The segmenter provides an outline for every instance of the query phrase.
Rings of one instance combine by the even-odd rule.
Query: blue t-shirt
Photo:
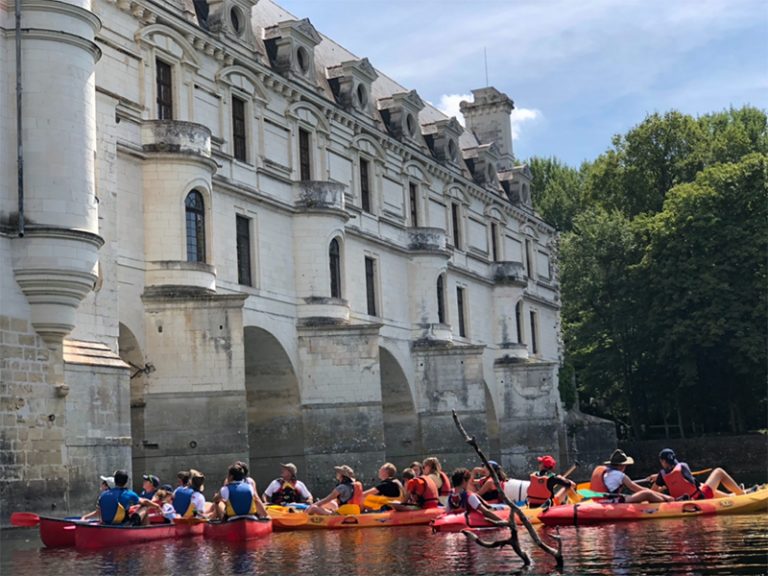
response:
[[[128,511],[131,506],[139,503],[139,496],[134,492],[126,488],[117,487],[102,492],[98,501],[98,506],[101,515],[102,523],[109,524],[119,524],[128,520]]]

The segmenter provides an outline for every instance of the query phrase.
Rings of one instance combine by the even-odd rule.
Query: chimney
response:
[[[510,114],[514,107],[513,101],[505,94],[492,87],[487,87],[473,90],[473,102],[461,101],[460,110],[465,120],[465,128],[475,134],[481,145],[495,143],[500,155],[498,167],[498,171],[506,171],[512,169],[514,162]]]

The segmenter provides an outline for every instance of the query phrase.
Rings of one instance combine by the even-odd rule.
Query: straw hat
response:
[[[604,462],[604,464],[616,466],[621,465],[629,465],[634,464],[634,459],[626,455],[625,452],[617,448],[612,454],[609,460]]]
[[[334,470],[351,479],[355,479],[355,474],[352,468],[347,465],[343,465],[339,466],[334,466]]]

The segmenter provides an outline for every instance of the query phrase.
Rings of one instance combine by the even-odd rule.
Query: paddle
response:
[[[576,470],[580,463],[579,461],[574,461],[574,464],[562,475],[565,479],[572,473]],[[567,488],[561,487],[554,495],[553,502],[557,502],[557,501],[567,490]]]
[[[38,525],[40,521],[40,517],[36,514],[27,512],[13,512],[10,518],[11,524],[18,527],[33,527]]]

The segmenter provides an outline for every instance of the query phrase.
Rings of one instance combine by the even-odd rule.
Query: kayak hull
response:
[[[753,492],[744,495],[702,500],[655,503],[606,503],[592,500],[578,504],[571,504],[553,507],[540,515],[540,521],[548,526],[565,525],[588,525],[626,521],[654,520],[695,516],[745,514],[768,511],[768,485],[764,485]]]
[[[415,525],[426,525],[444,513],[444,508],[430,508],[403,512],[395,511],[373,512],[345,515],[309,515],[305,512],[284,512],[270,509],[270,513],[277,530],[307,530],[330,529],[388,527]]]
[[[499,528],[487,520],[482,514],[476,511],[472,511],[468,514],[462,513],[447,513],[434,520],[431,524],[433,532],[458,532],[465,529]],[[526,506],[519,508],[533,525],[540,523],[539,516],[544,508],[530,509]],[[503,520],[508,520],[511,510],[508,506],[494,508],[493,512]],[[521,525],[520,519],[515,516],[516,524]]]
[[[41,540],[46,547],[51,548],[75,546],[75,520],[71,519],[40,516],[39,527],[39,532]]]
[[[272,532],[272,521],[269,519],[260,519],[254,516],[242,516],[235,517],[224,522],[210,522],[205,525],[204,536],[209,539],[231,542],[242,542],[264,538]]]
[[[108,548],[148,542],[176,537],[176,526],[172,524],[159,524],[143,526],[112,525],[77,523],[75,531],[75,548],[84,550]]]

